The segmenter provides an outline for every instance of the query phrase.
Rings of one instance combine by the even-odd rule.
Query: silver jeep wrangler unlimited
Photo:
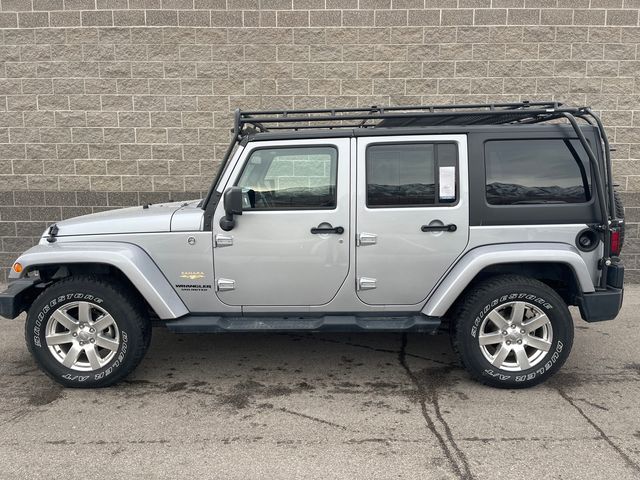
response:
[[[582,318],[589,322],[613,319],[621,308],[624,270],[618,258],[623,241],[623,208],[614,190],[608,140],[599,118],[588,108],[568,108],[557,102],[354,108],[315,110],[236,112],[232,140],[206,199],[146,206],[89,215],[52,224],[37,245],[20,256],[11,269],[8,290],[0,295],[0,315],[13,319],[26,310],[26,342],[38,365],[57,382],[70,387],[103,387],[120,381],[138,365],[150,344],[152,323],[161,323],[174,332],[283,331],[450,331],[453,346],[472,377],[490,386],[512,388],[532,386],[550,377],[565,362],[573,343],[573,322],[567,306],[578,305]]]

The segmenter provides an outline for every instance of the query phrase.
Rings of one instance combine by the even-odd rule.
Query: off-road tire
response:
[[[151,324],[144,308],[141,299],[127,290],[117,279],[104,276],[80,275],[65,278],[49,286],[36,298],[28,312],[25,328],[25,338],[28,348],[38,365],[49,377],[66,387],[81,388],[94,388],[111,386],[124,378],[136,368],[145,354],[151,339]],[[88,371],[80,371],[69,368],[55,358],[47,343],[45,326],[54,312],[71,302],[87,301],[97,304],[108,312],[116,322],[120,336],[120,343],[113,358],[99,369]]]
[[[572,317],[564,301],[552,288],[537,280],[519,275],[499,275],[477,283],[469,290],[456,306],[450,316],[450,331],[453,348],[462,363],[473,379],[490,386],[501,388],[527,388],[543,382],[559,370],[566,360],[572,348],[574,334]],[[551,323],[553,335],[550,349],[538,364],[526,370],[516,371],[503,370],[492,365],[482,353],[478,338],[481,323],[486,315],[493,310],[514,301],[530,302],[546,314]]]

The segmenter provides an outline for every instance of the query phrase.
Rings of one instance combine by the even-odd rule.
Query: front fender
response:
[[[594,286],[586,264],[576,249],[568,244],[556,243],[515,243],[513,244],[499,244],[475,248],[462,256],[437,287],[421,311],[424,315],[439,317],[444,316],[449,309],[468,285],[483,269],[492,265],[509,263],[532,262],[560,263],[568,265],[574,272],[583,293],[595,292]]]
[[[144,250],[134,244],[115,242],[66,242],[62,243],[39,244],[23,253],[17,260],[23,267],[23,274],[32,267],[47,265],[83,263],[88,264],[103,264],[110,265],[119,270],[128,278],[153,309],[160,319],[172,319],[180,317],[189,313],[184,304],[155,263]],[[11,270],[9,280],[22,276]]]

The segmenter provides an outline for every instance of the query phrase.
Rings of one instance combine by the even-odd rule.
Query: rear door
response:
[[[430,135],[422,136],[361,137],[357,138],[357,184],[356,285],[358,297],[367,304],[380,305],[417,304],[425,300],[430,291],[467,245],[469,230],[467,163],[467,143],[465,135]]]

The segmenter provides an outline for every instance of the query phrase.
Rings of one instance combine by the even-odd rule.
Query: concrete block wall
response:
[[[48,224],[72,216],[147,202],[200,197],[208,187],[227,143],[233,108],[279,108],[554,99],[594,107],[602,116],[616,150],[614,168],[627,208],[628,229],[625,254],[630,280],[640,280],[640,101],[639,0],[0,0],[0,264],[3,278],[16,256],[36,241]]]

